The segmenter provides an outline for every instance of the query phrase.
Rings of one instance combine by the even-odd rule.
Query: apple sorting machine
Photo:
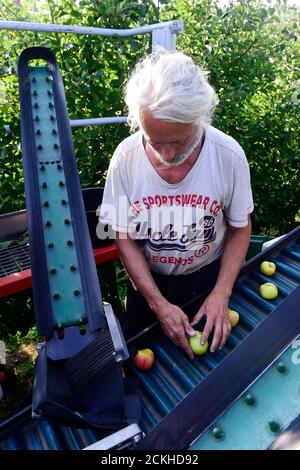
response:
[[[110,306],[103,303],[94,262],[77,170],[62,80],[54,54],[46,48],[28,48],[21,54],[19,64],[23,161],[27,204],[34,300],[38,332],[46,339],[39,347],[32,402],[0,425],[0,449],[52,449],[67,450],[90,449],[189,450],[202,449],[256,449],[300,447],[300,258],[300,228],[296,229],[243,265],[228,306],[240,313],[240,322],[233,330],[224,348],[191,360],[167,338],[156,324],[125,343],[120,326]],[[270,280],[259,271],[259,264],[266,259],[276,263],[277,269],[272,278],[280,293],[275,300],[265,300],[259,294],[259,285]],[[156,358],[154,366],[148,371],[138,370],[128,358],[128,351],[142,344],[153,349]],[[32,60],[44,60],[43,65],[29,65]],[[123,362],[128,374],[121,373]]]

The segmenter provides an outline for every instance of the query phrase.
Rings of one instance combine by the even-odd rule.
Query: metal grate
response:
[[[13,241],[9,246],[4,249],[0,250],[0,277],[5,277],[15,273],[24,271],[30,268],[30,264],[29,243],[22,243],[22,244],[17,241]]]

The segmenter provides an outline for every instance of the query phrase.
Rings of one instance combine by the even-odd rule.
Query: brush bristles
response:
[[[101,375],[111,367],[112,365],[116,363],[115,356],[116,356],[113,344],[109,330],[107,329],[100,334],[102,335],[98,337],[89,344],[81,351],[65,362],[65,368],[70,380],[73,392],[76,394],[80,389],[88,383],[93,381],[97,376]]]

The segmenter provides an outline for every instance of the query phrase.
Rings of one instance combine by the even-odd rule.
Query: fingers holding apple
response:
[[[263,261],[260,265],[260,269],[261,273],[267,276],[272,276],[276,271],[276,264],[272,262],[268,261]]]
[[[144,349],[138,350],[136,354],[132,359],[132,360],[134,364],[138,369],[146,371],[147,370],[151,369],[155,361],[155,357],[153,352],[150,348],[146,348]]]
[[[228,309],[228,312],[230,324],[232,328],[236,326],[239,322],[239,319],[240,317],[238,312],[230,309]]]
[[[268,282],[263,284],[259,287],[259,292],[260,294],[264,299],[271,300],[275,299],[278,295],[279,294],[277,286],[274,283]]]
[[[201,340],[202,332],[198,331],[195,332],[197,333],[193,336],[190,336],[189,339],[189,344],[192,350],[195,355],[200,356],[206,353],[208,348],[208,341],[204,341],[206,342],[203,344],[201,344]]]

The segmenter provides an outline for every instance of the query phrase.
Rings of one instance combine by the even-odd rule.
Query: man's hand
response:
[[[163,330],[166,335],[178,346],[184,349],[185,351],[192,360],[194,357],[187,338],[187,335],[194,336],[196,333],[189,323],[187,315],[177,306],[169,303],[167,303],[160,311],[157,316],[161,324]]]
[[[203,316],[206,316],[206,322],[201,339],[201,343],[205,343],[209,336],[214,327],[214,333],[210,351],[213,352],[218,348],[222,349],[226,342],[231,331],[231,327],[228,312],[228,297],[220,293],[212,292],[206,299],[191,323],[192,327],[199,322]]]
[[[207,340],[214,327],[214,335],[210,351],[213,352],[218,348],[222,348],[225,344],[231,330],[228,312],[228,303],[234,283],[236,279],[248,249],[251,232],[251,222],[250,215],[248,215],[248,226],[240,228],[233,227],[228,224],[228,231],[221,262],[221,266],[217,280],[214,288],[210,295],[208,296],[191,323],[191,325],[196,325],[205,314],[207,320],[201,339],[203,343]]]

